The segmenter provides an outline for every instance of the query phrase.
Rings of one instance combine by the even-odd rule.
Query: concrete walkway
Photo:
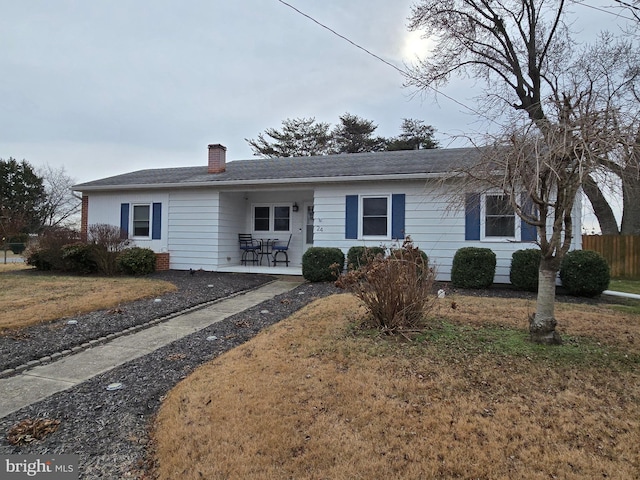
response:
[[[177,316],[167,321],[129,335],[119,337],[107,343],[64,357],[57,361],[35,367],[18,375],[0,380],[0,419],[24,407],[44,399],[53,394],[70,388],[97,375],[101,374],[127,362],[143,356],[157,349],[265,301],[299,286],[304,280],[293,279],[280,279],[256,289],[215,303],[207,307]]]

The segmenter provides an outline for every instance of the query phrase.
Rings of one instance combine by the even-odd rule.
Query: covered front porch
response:
[[[220,191],[219,202],[218,251],[217,270],[222,272],[255,273],[283,275],[302,275],[302,256],[308,247],[313,246],[313,190],[307,189],[296,190],[280,188],[261,190]],[[257,261],[251,251],[243,258],[243,252],[240,247],[239,235],[250,235],[256,244],[262,242],[263,248],[258,254]],[[274,265],[274,252],[272,246],[274,244],[286,250],[277,254],[278,262]],[[283,261],[288,258],[288,265]]]

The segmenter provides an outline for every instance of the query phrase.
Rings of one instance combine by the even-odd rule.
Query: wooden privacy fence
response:
[[[610,267],[611,277],[640,278],[640,236],[626,235],[582,235],[582,249],[595,251],[601,254],[607,261]]]

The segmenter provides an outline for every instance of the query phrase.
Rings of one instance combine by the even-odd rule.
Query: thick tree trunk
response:
[[[622,180],[623,184],[623,212],[620,233],[624,235],[640,235],[640,180],[637,173],[630,166],[629,172],[625,171],[625,175]]]
[[[530,323],[529,328],[531,341],[542,344],[553,345],[557,345],[562,343],[560,336],[555,330],[557,323],[554,314],[556,283],[556,277],[557,271],[553,269],[549,269],[543,260],[540,265],[539,272],[538,290],[536,308],[536,312],[530,319]]]
[[[589,199],[599,223],[602,235],[618,235],[619,231],[617,223],[613,212],[607,200],[604,196],[594,180],[590,177],[586,177],[583,183],[583,190]]]

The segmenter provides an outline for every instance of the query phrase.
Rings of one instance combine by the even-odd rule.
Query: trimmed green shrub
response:
[[[73,244],[62,246],[61,256],[64,263],[64,269],[67,270],[78,273],[94,273],[98,271],[98,268],[95,259],[95,246],[87,243],[75,243]]]
[[[312,282],[333,281],[337,279],[343,268],[345,256],[341,249],[330,247],[311,247],[303,254],[302,261],[302,274],[305,279]]]
[[[538,276],[541,253],[540,249],[524,249],[513,252],[512,256],[510,270],[510,281],[512,285],[519,290],[531,291],[534,292],[538,290]]]
[[[56,265],[61,265],[61,261],[60,252],[49,249],[34,249],[29,251],[26,257],[26,263],[31,266],[35,267],[37,270],[46,271],[53,270]]]
[[[348,250],[346,258],[347,260],[347,266],[349,270],[357,269],[367,264],[377,256],[379,255],[384,256],[385,252],[385,248],[377,246],[373,247],[357,246],[353,246]]]
[[[156,256],[152,249],[147,248],[133,247],[121,252],[117,259],[118,266],[123,273],[131,275],[146,275],[154,272],[156,267]]]
[[[560,269],[560,277],[562,284],[570,294],[576,296],[593,297],[600,294],[608,288],[610,280],[610,272],[609,267],[604,257],[595,251],[583,250],[575,250],[567,253],[562,261]]]
[[[476,289],[489,288],[493,283],[496,266],[496,256],[494,252],[488,248],[468,247],[463,247],[457,251],[454,256],[451,274],[451,280],[454,287]]]

